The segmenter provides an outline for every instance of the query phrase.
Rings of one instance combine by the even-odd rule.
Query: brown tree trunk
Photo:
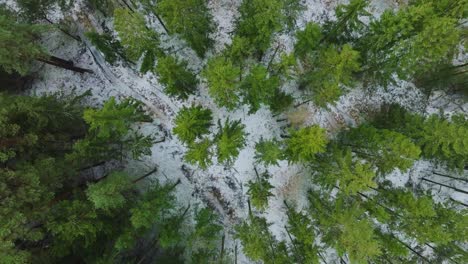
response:
[[[45,63],[51,65],[65,69],[80,73],[93,73],[93,71],[89,69],[82,68],[74,66],[74,63],[70,61],[64,60],[60,58],[53,56],[48,56],[50,57],[39,58],[35,59],[37,60]]]

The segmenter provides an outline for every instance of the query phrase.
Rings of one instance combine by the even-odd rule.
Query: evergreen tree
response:
[[[203,169],[205,169],[212,164],[212,154],[213,156],[211,149],[213,143],[208,139],[206,138],[198,142],[193,142],[188,145],[188,149],[184,157],[184,160],[192,164],[197,164]]]
[[[103,53],[106,60],[111,64],[115,63],[119,57],[124,57],[124,53],[123,48],[119,41],[117,41],[111,34],[107,33],[100,34],[94,31],[90,31],[85,33],[85,35],[96,48]]]
[[[220,217],[208,208],[203,208],[195,212],[195,223],[194,230],[190,234],[188,238],[187,247],[189,250],[187,258],[191,260],[191,263],[215,263],[214,259],[219,259],[222,261],[219,250],[221,237],[221,232],[223,228],[218,222]]]
[[[325,107],[327,103],[334,103],[341,95],[341,85],[348,86],[353,85],[353,73],[357,72],[360,68],[359,57],[359,52],[352,49],[350,45],[344,44],[339,51],[332,46],[319,51],[318,57],[312,60],[313,67],[301,80],[301,86],[312,91],[312,99],[314,103],[321,107]]]
[[[232,110],[238,106],[240,99],[238,94],[239,84],[238,79],[241,73],[239,69],[233,65],[233,63],[225,58],[220,56],[209,59],[206,68],[202,71],[202,76],[207,79],[209,88],[208,92],[218,106],[225,107],[230,110]]]
[[[316,23],[312,22],[308,22],[303,30],[297,32],[296,35],[297,42],[295,43],[294,50],[295,55],[302,59],[306,58],[305,57],[318,49],[320,44],[320,41],[322,38],[321,26]]]
[[[456,51],[456,47],[460,40],[460,31],[457,27],[457,19],[437,12],[431,2],[422,2],[417,5],[412,5],[399,9],[397,12],[389,10],[385,11],[381,16],[379,20],[373,21],[370,26],[368,35],[361,40],[360,49],[364,56],[364,60],[367,65],[367,74],[373,79],[380,83],[386,85],[393,81],[394,74],[401,79],[408,79],[412,77],[417,73],[427,71],[443,61],[450,61]]]
[[[189,108],[184,107],[179,111],[176,117],[175,122],[176,126],[174,127],[173,132],[183,142],[187,144],[193,143],[197,139],[208,133],[210,128],[212,124],[212,113],[210,109],[205,109],[201,106],[193,106]]]
[[[284,5],[284,1],[266,0],[243,0],[241,6],[239,7],[240,17],[237,22],[236,35],[246,39],[251,47],[253,47],[255,55],[262,58],[264,52],[270,47],[270,44],[273,34],[281,30],[284,19],[284,15],[282,12]]]
[[[290,31],[294,30],[297,26],[296,25],[296,21],[299,15],[302,11],[306,10],[306,6],[303,4],[301,0],[281,0],[285,3],[283,5],[283,9],[284,23],[285,23],[288,30]]]
[[[427,118],[414,114],[409,113],[402,108],[396,105],[392,105],[383,109],[382,113],[376,118],[375,124],[379,127],[385,128],[397,131],[411,138],[415,144],[421,148],[423,157],[439,160],[451,168],[456,168],[460,170],[464,168],[468,162],[467,145],[466,139],[468,132],[468,123],[465,117],[460,115],[454,115],[451,122],[444,118],[434,115]]]
[[[195,75],[187,69],[187,61],[179,61],[172,56],[165,56],[158,59],[157,65],[155,69],[154,68],[155,73],[159,75],[159,79],[161,83],[165,85],[164,91],[169,95],[175,97],[179,99],[187,99],[190,95],[195,93],[198,82]]]
[[[159,38],[158,34],[147,27],[144,16],[138,13],[133,13],[127,9],[119,9],[114,10],[114,27],[118,34],[125,51],[127,57],[132,61],[137,62],[144,54],[143,63],[144,67],[142,73],[152,68],[155,56],[161,55],[162,51],[159,47]]]
[[[342,144],[350,146],[355,153],[362,158],[372,161],[377,167],[379,172],[383,174],[391,172],[393,169],[397,168],[402,171],[406,171],[413,165],[414,161],[418,159],[421,152],[420,148],[413,143],[409,138],[400,133],[384,129],[377,129],[369,125],[361,125],[360,127],[353,129],[348,133],[342,133]]]
[[[250,197],[253,206],[259,210],[264,211],[268,206],[268,198],[275,195],[270,191],[275,187],[270,184],[269,179],[272,176],[266,171],[260,175],[255,168],[256,177],[255,181],[250,180],[247,184],[248,189],[247,193]]]
[[[121,172],[114,172],[105,178],[105,179],[93,184],[89,185],[86,191],[86,195],[96,209],[110,210],[123,207],[125,204],[127,199],[124,194],[124,192],[129,190],[133,187],[129,175],[125,173]]]
[[[245,125],[242,124],[240,120],[238,120],[231,122],[227,119],[222,127],[221,122],[222,121],[218,120],[218,132],[216,136],[216,146],[218,162],[223,163],[232,163],[239,154],[240,150],[245,146],[246,134],[244,131]]]
[[[241,85],[242,93],[243,94],[245,103],[249,104],[250,108],[249,113],[255,113],[261,106],[261,104],[269,104],[271,99],[279,88],[280,82],[279,78],[272,76],[268,76],[267,70],[264,66],[260,65],[256,65],[251,69],[250,73],[246,77]]]
[[[157,2],[156,7],[156,11],[161,15],[167,26],[170,32],[173,32],[181,35],[196,52],[198,56],[203,57],[208,49],[212,47],[213,41],[209,36],[214,30],[212,17],[207,6],[206,1],[200,0],[162,0]]]
[[[279,261],[281,257],[288,256],[287,252],[283,252],[286,250],[283,245],[276,240],[269,230],[270,224],[263,218],[256,216],[250,215],[247,221],[245,221],[236,227],[236,238],[240,239],[243,249],[245,255],[254,261],[259,261],[261,260],[265,263],[288,263]]]
[[[43,58],[47,56],[45,49],[40,46],[36,42],[42,32],[44,32],[44,27],[37,25],[30,25],[17,23],[15,18],[11,12],[3,7],[0,7],[0,26],[3,30],[0,34],[0,42],[3,47],[0,51],[0,66],[8,73],[15,71],[24,76],[29,71],[31,63],[39,58]]]
[[[290,237],[293,248],[293,252],[294,260],[299,263],[310,264],[314,264],[319,263],[319,248],[315,242],[315,234],[314,225],[311,220],[305,213],[298,211],[291,207],[285,202],[287,209],[288,223],[287,221],[286,231]]]
[[[377,184],[374,180],[375,176],[376,176],[371,164],[368,162],[353,159],[352,153],[350,148],[339,149],[335,145],[331,147],[330,152],[319,156],[317,158],[316,166],[313,165],[316,171],[315,180],[326,187],[331,188],[335,187],[336,184],[339,188],[345,195],[354,195],[360,192],[366,191],[371,187],[376,188]]]
[[[340,256],[347,254],[352,263],[365,263],[374,259],[381,255],[381,245],[375,232],[371,221],[367,218],[363,209],[358,204],[346,202],[343,198],[339,198],[333,203],[322,198],[316,193],[309,191],[309,198],[311,215],[323,233],[322,241],[328,245],[334,247]]]
[[[326,145],[328,143],[328,139],[326,137],[326,131],[317,125],[312,126],[292,131],[290,137],[285,141],[286,145],[285,153],[287,157],[290,162],[307,162],[313,160],[316,154],[325,151]]]
[[[278,165],[278,160],[282,160],[284,157],[284,153],[279,142],[275,139],[271,140],[264,140],[262,136],[259,142],[256,143],[255,148],[255,157],[256,161],[260,163],[260,162],[263,163],[268,166],[269,165]]]

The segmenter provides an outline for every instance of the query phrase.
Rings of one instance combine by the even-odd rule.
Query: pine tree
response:
[[[212,210],[208,208],[204,208],[195,211],[195,224],[193,230],[188,237],[187,249],[189,249],[187,259],[191,259],[191,263],[215,263],[214,259],[221,258],[219,249],[221,242],[221,232],[223,228],[219,223],[219,216]]]
[[[284,1],[266,0],[244,0],[239,8],[240,18],[237,22],[237,27],[235,33],[237,35],[248,40],[250,46],[254,47],[254,52],[257,57],[262,57],[264,52],[270,47],[270,44],[273,34],[281,30],[284,19],[284,16],[282,12],[284,5]]]
[[[346,202],[343,198],[339,197],[335,202],[325,201],[326,197],[321,198],[317,192],[309,191],[309,198],[311,215],[323,233],[322,241],[328,245],[334,247],[340,256],[347,254],[352,263],[365,263],[380,256],[382,246],[374,230],[372,223],[367,217],[363,209],[358,204]]]
[[[312,161],[317,153],[324,152],[328,141],[325,130],[317,125],[313,125],[313,126],[291,131],[291,135],[285,142],[286,146],[285,153],[286,156],[290,162],[305,162]]]
[[[369,125],[361,125],[360,127],[353,129],[348,133],[342,134],[342,144],[346,145],[351,147],[352,151],[362,158],[372,161],[377,167],[379,172],[383,174],[388,173],[397,168],[402,171],[406,171],[413,165],[414,161],[418,159],[421,152],[420,148],[413,143],[409,138],[397,132],[384,129],[377,129]]]
[[[161,15],[171,33],[173,32],[181,35],[196,52],[198,56],[203,57],[208,49],[212,47],[213,41],[209,36],[214,30],[212,17],[207,6],[206,1],[200,0],[162,0],[157,2],[156,7],[156,12]]]
[[[162,52],[159,47],[159,38],[158,34],[147,27],[144,16],[138,13],[133,13],[127,9],[119,9],[114,10],[114,27],[118,34],[125,51],[127,57],[132,61],[136,62],[144,55],[147,60],[163,53]],[[155,60],[146,63],[152,65]],[[149,70],[147,66],[145,70]]]
[[[367,37],[362,38],[360,49],[364,56],[367,67],[366,71],[369,77],[381,84],[387,85],[393,81],[393,73],[399,78],[407,80],[416,74],[431,69],[442,61],[450,61],[456,52],[456,47],[460,40],[460,31],[457,27],[457,19],[449,17],[444,14],[438,14],[431,3],[425,2],[417,5],[411,5],[400,9],[396,12],[388,10],[383,13],[379,19],[371,23]]]
[[[37,44],[36,40],[39,38],[40,33],[44,32],[44,27],[37,25],[20,24],[16,22],[14,16],[9,10],[5,10],[4,7],[0,7],[0,26],[3,30],[0,34],[0,42],[3,47],[0,51],[0,66],[8,73],[15,71],[24,76],[28,72],[32,62],[39,58],[48,56],[44,48]]]
[[[391,105],[383,109],[382,113],[376,118],[375,124],[379,127],[394,130],[407,136],[412,139],[414,143],[420,147],[422,151],[422,155],[427,158],[435,159],[451,168],[463,169],[467,163],[468,157],[466,149],[467,144],[466,140],[468,131],[468,123],[466,117],[459,115],[452,116],[451,122],[444,118],[435,115],[425,118],[416,114],[409,113],[398,105]]]
[[[285,202],[287,209],[288,223],[287,221],[286,231],[291,240],[295,261],[299,263],[310,264],[314,264],[319,263],[319,248],[315,242],[315,234],[314,225],[309,217],[305,213],[298,211],[289,205]]]
[[[286,250],[276,239],[269,230],[270,224],[263,218],[256,216],[250,215],[248,220],[235,227],[236,233],[236,238],[240,239],[243,249],[244,254],[252,260],[257,261],[261,260],[265,263],[286,263],[278,260],[284,256],[288,257]]]
[[[299,0],[281,0],[284,2],[283,7],[283,11],[282,11],[284,18],[284,23],[286,24],[286,28],[290,31],[294,30],[297,26],[296,25],[296,21],[299,15],[302,11],[306,10],[306,6]]]
[[[310,55],[312,52],[316,51],[319,47],[320,41],[322,38],[321,26],[316,23],[312,22],[308,22],[303,30],[297,32],[296,37],[297,41],[294,47],[294,51],[295,55],[302,59],[306,57],[306,55]]]
[[[341,95],[341,85],[348,86],[353,85],[353,73],[357,72],[360,68],[359,57],[360,59],[359,52],[352,49],[350,45],[344,44],[339,51],[337,48],[332,46],[319,51],[318,57],[316,59],[312,59],[313,67],[310,72],[306,72],[301,81],[301,86],[306,88],[312,91],[312,99],[314,103],[321,107],[325,107],[327,103],[334,103]]]
[[[172,132],[183,142],[187,144],[191,144],[197,139],[208,133],[210,128],[212,124],[212,113],[210,109],[206,109],[199,105],[200,106],[183,107],[178,113],[175,120],[175,126]]]
[[[355,42],[360,35],[364,34],[367,28],[366,24],[362,20],[362,18],[370,16],[370,13],[365,10],[369,4],[369,0],[352,0],[347,4],[339,4],[335,9],[336,21],[326,21],[324,28],[324,38],[320,41],[324,42],[337,43],[343,44],[346,43]]]
[[[125,173],[121,172],[114,172],[103,180],[93,184],[89,185],[86,191],[87,198],[93,203],[94,208],[99,209],[106,210],[110,210],[123,207],[125,204],[127,199],[123,193],[127,191],[133,187],[129,175]]]
[[[198,81],[194,73],[193,73],[187,69],[187,62],[178,60],[172,56],[165,56],[158,59],[157,65],[154,71],[159,77],[160,82],[165,85],[164,92],[169,95],[183,100],[187,99],[190,95],[195,93]]]
[[[245,125],[242,124],[240,120],[238,120],[231,122],[227,119],[222,127],[221,122],[222,121],[218,120],[218,132],[216,135],[216,150],[217,154],[218,162],[223,163],[232,163],[239,154],[240,150],[245,146],[246,134],[244,131]]]
[[[106,60],[108,62],[111,64],[115,63],[119,57],[124,57],[124,53],[123,48],[120,42],[116,40],[113,36],[107,33],[100,34],[94,31],[90,31],[85,33],[85,35],[96,48],[103,53]]]
[[[263,173],[259,174],[255,168],[256,177],[255,181],[250,180],[247,184],[248,189],[247,193],[250,197],[253,206],[259,210],[264,211],[268,206],[268,198],[275,195],[270,191],[275,187],[269,183],[269,179],[272,176],[266,171]]]
[[[250,105],[249,113],[255,113],[261,106],[261,104],[269,104],[273,95],[274,95],[279,88],[280,82],[279,78],[273,76],[269,76],[267,70],[264,66],[260,65],[256,65],[251,69],[250,73],[246,77],[241,85],[244,102]]]
[[[212,157],[213,155],[211,149],[213,143],[208,139],[206,138],[204,139],[203,139],[198,142],[193,142],[188,145],[188,149],[184,157],[184,160],[192,164],[197,164],[203,169],[205,169],[212,164]]]
[[[281,147],[280,142],[274,139],[272,140],[264,140],[262,136],[259,142],[256,143],[255,148],[255,158],[257,162],[262,163],[267,166],[270,165],[278,165],[278,160],[280,160],[284,159],[284,153]]]
[[[350,148],[339,149],[335,144],[330,148],[329,153],[317,156],[317,165],[312,165],[315,168],[316,174],[313,179],[326,187],[332,188],[337,185],[340,191],[341,191],[346,195],[354,195],[360,192],[366,191],[370,188],[376,188],[378,184],[374,181],[375,175],[376,177],[374,170],[369,162],[354,159]]]
[[[239,88],[239,84],[238,79],[241,73],[239,69],[233,65],[232,61],[219,56],[210,59],[202,73],[202,76],[207,79],[208,85],[208,92],[218,106],[225,107],[230,110],[232,110],[238,106],[240,99],[238,94]]]

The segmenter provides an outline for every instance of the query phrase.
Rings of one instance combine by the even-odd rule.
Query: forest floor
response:
[[[249,116],[247,106],[230,112],[223,108],[217,107],[208,95],[206,83],[200,82],[198,94],[183,102],[170,98],[165,95],[156,75],[150,73],[143,75],[137,72],[137,66],[122,62],[112,65],[108,64],[100,53],[87,41],[79,42],[58,31],[45,37],[44,41],[50,52],[56,56],[72,60],[76,65],[93,70],[94,74],[78,74],[45,65],[38,65],[36,72],[37,79],[31,84],[31,92],[36,94],[62,92],[66,94],[74,92],[78,94],[90,89],[93,95],[85,102],[91,106],[100,105],[110,97],[131,97],[142,101],[154,118],[154,123],[140,125],[141,130],[164,141],[152,146],[152,154],[139,161],[131,161],[128,167],[136,176],[158,165],[159,169],[152,177],[160,181],[182,181],[177,190],[176,196],[182,206],[188,204],[213,207],[219,212],[227,231],[226,238],[227,246],[233,249],[238,242],[232,237],[232,227],[248,215],[247,198],[245,184],[256,177],[254,167],[260,172],[267,170],[273,175],[269,182],[275,187],[267,209],[263,214],[272,225],[271,230],[278,238],[287,239],[284,229],[286,218],[283,199],[302,207],[305,202],[305,193],[310,186],[307,173],[302,166],[289,164],[284,160],[277,166],[256,165],[254,157],[254,145],[261,138],[280,138],[287,127],[317,124],[326,129],[331,138],[340,130],[360,123],[375,112],[382,104],[396,102],[413,111],[426,114],[442,111],[447,115],[468,111],[468,104],[462,104],[457,98],[441,93],[433,94],[429,97],[420,92],[412,83],[402,82],[388,88],[374,87],[365,89],[355,88],[341,98],[337,104],[326,109],[319,108],[310,103],[306,103],[280,116],[274,116],[266,107]],[[248,134],[246,146],[232,166],[227,167],[214,161],[212,166],[205,170],[186,164],[183,159],[186,148],[171,132],[176,113],[182,106],[196,103],[212,109],[215,122],[219,119],[241,120]],[[214,53],[221,51],[230,40],[240,0],[210,0],[209,5],[218,29],[212,37],[216,40]],[[108,28],[112,31],[112,20],[101,17],[87,10],[82,0],[76,0],[69,15],[76,27],[75,32],[84,40],[83,33],[93,28],[98,31]],[[177,56],[188,60],[190,69],[199,73],[207,59],[201,60],[178,38],[164,35],[162,28],[154,17],[148,17],[148,23],[164,36],[162,43],[173,50]],[[307,8],[299,18],[298,27],[303,28],[308,21],[322,22],[328,16],[333,18],[333,9],[339,3],[347,1],[327,0],[306,0],[305,4]],[[388,176],[395,184],[404,185],[409,179],[419,184],[418,179],[434,169],[435,165],[427,161],[419,161],[406,173],[395,171]],[[293,34],[278,34],[273,42],[271,51],[265,55],[264,61],[268,62],[277,46],[286,52],[292,51],[294,40]],[[372,0],[371,12],[377,15],[387,8],[397,8],[396,1],[386,0]],[[285,84],[283,89],[296,97],[296,105],[304,101],[293,80]],[[444,190],[434,190],[468,204],[468,197],[457,196]],[[63,14],[56,12],[49,15],[53,22],[63,18]],[[239,251],[238,263],[251,263]],[[212,128],[213,133],[218,129],[215,124]],[[328,258],[334,257],[331,251]]]

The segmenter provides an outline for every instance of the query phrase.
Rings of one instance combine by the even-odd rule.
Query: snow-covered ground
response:
[[[156,165],[160,168],[153,177],[161,181],[182,181],[177,190],[177,197],[181,204],[204,204],[215,208],[220,214],[227,231],[227,245],[232,248],[239,243],[232,238],[232,227],[247,216],[247,198],[245,184],[255,177],[254,166],[260,171],[268,170],[272,175],[271,183],[274,187],[274,195],[269,202],[269,207],[263,214],[272,225],[271,230],[278,238],[287,240],[283,229],[286,219],[283,200],[287,200],[301,207],[305,205],[305,192],[309,187],[308,176],[301,165],[291,165],[284,161],[277,166],[264,167],[254,163],[254,145],[261,138],[279,138],[285,123],[276,121],[289,115],[273,117],[270,111],[265,108],[260,109],[256,114],[248,115],[248,108],[244,107],[232,112],[217,107],[208,95],[206,84],[201,82],[198,95],[192,96],[185,103],[169,98],[162,92],[163,88],[154,74],[150,73],[143,75],[137,72],[133,66],[122,63],[113,66],[106,63],[101,54],[87,42],[78,42],[58,32],[44,38],[44,42],[53,55],[71,60],[81,67],[92,69],[94,74],[79,74],[46,65],[38,65],[36,73],[37,78],[32,84],[31,93],[40,94],[61,91],[68,93],[74,91],[78,93],[91,89],[93,94],[86,103],[90,105],[99,105],[110,97],[133,97],[143,102],[154,119],[154,123],[141,125],[141,130],[167,140],[152,146],[152,154],[140,161],[130,161],[129,168],[139,174],[152,168]],[[398,102],[412,110],[426,114],[442,111],[448,115],[455,112],[467,112],[468,105],[460,103],[456,99],[440,93],[428,98],[410,83],[401,82],[394,86],[384,89],[380,87],[373,87],[372,92],[357,88],[342,97],[337,104],[326,109],[321,109],[309,103],[291,111],[290,116],[296,111],[302,111],[308,114],[303,124],[318,124],[327,129],[331,138],[338,130],[361,123],[366,116],[377,110],[382,103]],[[227,167],[214,161],[214,165],[205,170],[183,163],[184,146],[171,132],[175,115],[181,107],[193,103],[200,104],[213,110],[214,120],[229,118],[233,120],[241,119],[247,133],[247,145],[232,166]],[[210,0],[209,5],[218,29],[213,35],[216,41],[213,53],[221,51],[230,41],[240,0]],[[77,26],[77,34],[83,38],[83,33],[94,28],[100,32],[104,24],[112,29],[112,21],[98,16],[86,9],[82,0],[76,0],[72,9],[65,14],[54,12],[49,15],[54,21],[65,16],[70,16]],[[307,8],[297,22],[300,29],[309,21],[321,22],[326,16],[333,17],[333,9],[336,5],[348,1],[326,0],[308,0],[303,2]],[[420,179],[433,165],[426,161],[419,161],[406,174],[396,171],[386,177],[397,185],[403,186],[409,179],[430,188],[426,183],[420,183]],[[207,59],[201,60],[178,38],[164,36],[166,46],[178,51],[176,55],[188,60],[190,68],[199,73]],[[379,16],[386,8],[397,8],[397,1],[385,0],[373,0],[369,11]],[[274,40],[275,45],[282,45],[285,51],[291,51],[294,41],[294,36],[280,33]],[[442,190],[446,199],[449,194],[452,198],[468,203],[468,197]],[[155,18],[148,17],[149,24],[163,34],[163,30]],[[282,88],[296,94],[294,83],[290,81]],[[238,263],[251,263],[239,250]],[[0,0],[10,4],[14,2],[10,0]],[[218,128],[213,126],[213,132]]]

